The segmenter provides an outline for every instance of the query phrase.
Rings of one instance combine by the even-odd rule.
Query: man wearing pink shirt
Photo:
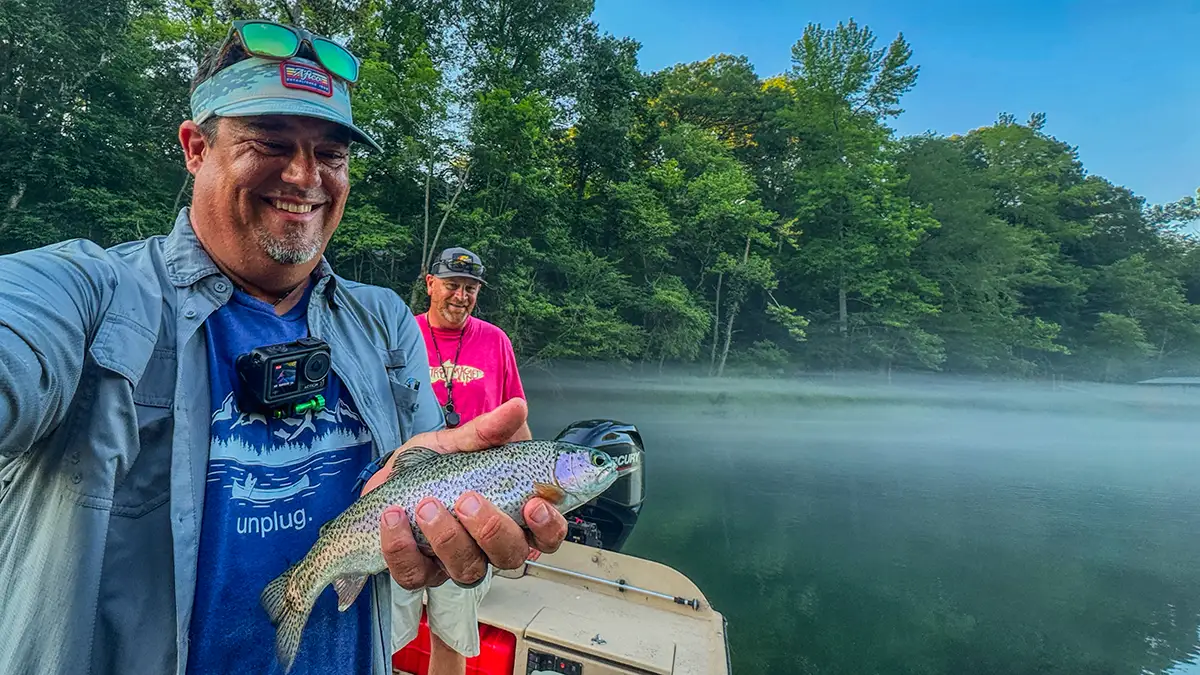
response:
[[[525,398],[511,341],[501,328],[471,315],[484,282],[485,268],[476,254],[464,248],[447,248],[434,262],[426,279],[431,308],[417,317],[417,322],[425,338],[432,385],[443,410],[448,428],[459,426],[513,398]],[[531,438],[527,423],[515,438]]]
[[[511,341],[503,329],[472,315],[484,280],[485,268],[477,255],[467,249],[455,247],[442,251],[426,277],[430,306],[428,311],[415,317],[425,340],[430,370],[430,380],[448,427],[457,427],[513,398],[525,398]],[[467,657],[479,654],[478,607],[490,586],[491,567],[475,586],[465,588],[454,582],[427,589],[427,612],[431,641],[428,675],[464,675]],[[423,593],[393,588],[393,646],[399,650],[416,637],[420,619]],[[526,440],[533,437],[526,422],[511,440]]]

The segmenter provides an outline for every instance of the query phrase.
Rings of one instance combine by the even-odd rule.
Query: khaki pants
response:
[[[392,580],[392,653],[402,649],[417,636],[421,617],[422,601],[426,599],[428,624],[431,632],[435,634],[447,645],[467,658],[477,656],[480,651],[478,624],[478,607],[491,586],[492,570],[489,565],[483,584],[471,589],[463,589],[452,581],[447,581],[439,586],[414,592],[403,589]]]

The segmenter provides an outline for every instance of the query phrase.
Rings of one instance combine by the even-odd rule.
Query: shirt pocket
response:
[[[171,458],[174,427],[173,407],[176,379],[176,359],[174,350],[155,348],[155,336],[146,328],[119,317],[104,321],[90,352],[102,371],[96,384],[91,423],[95,431],[104,431],[108,442],[95,445],[95,464],[87,483],[110,484],[111,511],[114,516],[137,518],[166,503],[169,499]],[[68,456],[68,462],[80,463],[77,450]],[[85,494],[97,494],[93,489]]]
[[[155,349],[133,394],[138,426],[138,452],[125,476],[116,487],[113,502],[113,515],[132,517],[140,517],[167,502],[170,490],[170,475],[174,430],[174,404],[177,364],[174,350]]]
[[[407,357],[403,349],[381,350],[380,356],[383,361],[396,409],[402,443],[408,441],[414,434],[415,418],[419,403],[419,381],[407,374]]]

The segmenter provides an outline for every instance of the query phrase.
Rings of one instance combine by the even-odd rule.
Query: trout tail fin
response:
[[[269,617],[272,624],[276,629],[276,653],[285,673],[290,671],[298,650],[303,630],[309,617],[310,609],[299,606],[303,601],[288,592],[290,583],[297,568],[298,563],[270,582],[261,594],[260,600]]]

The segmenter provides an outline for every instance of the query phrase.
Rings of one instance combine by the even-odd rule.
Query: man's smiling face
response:
[[[195,176],[193,206],[197,235],[228,267],[245,276],[253,276],[272,264],[297,265],[311,262],[321,254],[340,221],[349,191],[349,131],[337,124],[311,117],[281,115],[220,119],[215,139],[211,139],[201,156],[188,163]]]
[[[438,316],[433,325],[446,328],[462,328],[476,305],[481,285],[477,280],[466,277],[454,277],[440,278],[428,273],[426,279],[431,311]]]

